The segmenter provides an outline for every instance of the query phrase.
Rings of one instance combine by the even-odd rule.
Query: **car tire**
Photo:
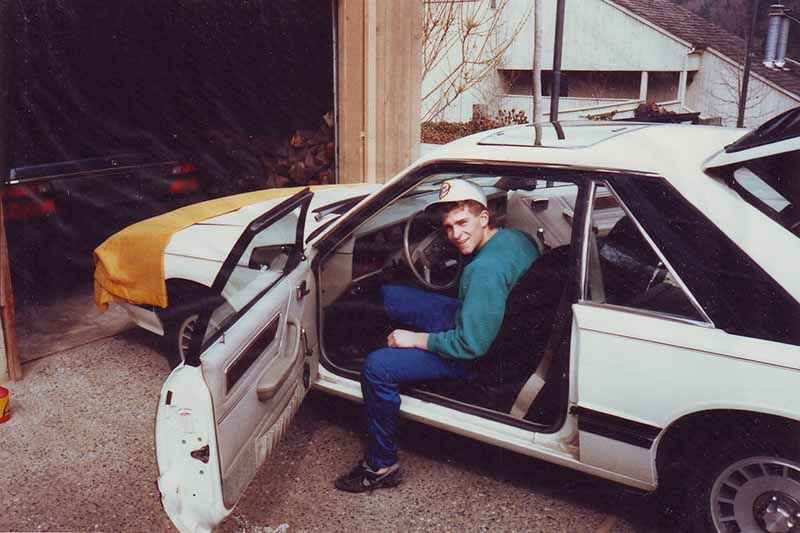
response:
[[[185,362],[185,355],[188,348],[188,344],[199,316],[196,312],[190,315],[164,324],[165,332],[164,338],[166,357],[171,369],[175,368],[179,365]]]
[[[212,293],[208,288],[195,283],[182,280],[169,281],[167,286],[169,306],[159,313],[164,329],[164,354],[172,370],[185,361],[185,354],[190,338],[199,315],[199,309],[205,305]]]
[[[787,446],[782,442],[751,438],[748,443],[727,443],[719,450],[718,445],[732,435],[726,435],[721,438],[704,442],[708,447],[695,461],[685,488],[684,519],[689,531],[700,533],[715,532],[787,532],[800,530],[800,460],[794,446]]]

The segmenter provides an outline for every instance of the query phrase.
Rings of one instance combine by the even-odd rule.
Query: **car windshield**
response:
[[[732,165],[725,174],[728,184],[750,203],[800,237],[800,150],[796,150]]]

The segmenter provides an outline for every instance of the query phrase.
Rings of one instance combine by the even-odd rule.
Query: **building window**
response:
[[[640,95],[641,73],[637,71],[626,72],[620,71],[562,71],[560,86],[560,96],[577,98],[638,99]],[[532,70],[521,70],[501,69],[498,71],[505,94],[516,95],[532,95]],[[542,74],[542,96],[550,96],[553,77],[552,71],[546,69]],[[656,75],[656,87],[662,92],[661,87],[672,82],[672,76],[665,76],[663,80]],[[677,76],[673,86],[677,91]],[[676,76],[678,73],[663,73]]]
[[[504,94],[515,95],[521,95],[532,96],[532,70],[522,70],[500,69],[498,71],[503,89]],[[544,96],[549,96],[551,91],[552,79],[552,71],[543,71],[541,76],[542,80],[542,92]],[[569,96],[569,83],[567,73],[562,73],[560,92],[561,96]]]

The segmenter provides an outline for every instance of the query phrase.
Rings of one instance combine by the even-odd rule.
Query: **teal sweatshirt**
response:
[[[462,273],[459,286],[459,298],[461,306],[455,317],[455,328],[444,332],[429,334],[427,349],[446,357],[461,359],[477,359],[487,352],[499,331],[503,320],[507,296],[518,279],[539,256],[539,252],[530,238],[520,231],[512,229],[499,229],[477,252],[475,256]]]

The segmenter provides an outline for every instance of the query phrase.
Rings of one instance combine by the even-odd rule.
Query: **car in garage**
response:
[[[21,166],[11,169],[3,183],[1,195],[13,277],[20,296],[24,296],[41,285],[56,264],[61,272],[68,269],[90,271],[92,264],[92,249],[109,236],[136,221],[206,199],[205,173],[186,158],[170,158],[141,153],[118,153],[104,156]]]
[[[660,490],[681,502],[687,530],[728,532],[794,532],[800,522],[800,314],[800,110],[796,108],[751,131],[707,126],[604,122],[512,126],[467,137],[428,154],[380,188],[305,189],[219,212],[176,229],[152,255],[163,268],[154,284],[160,297],[151,299],[113,294],[143,327],[164,334],[166,323],[183,323],[184,341],[175,340],[169,351],[183,354],[162,388],[155,419],[160,488],[165,511],[181,531],[209,531],[231,512],[248,484],[273,451],[310,387],[360,402],[359,370],[366,353],[382,344],[391,325],[383,318],[379,290],[386,283],[401,283],[450,294],[463,264],[439,227],[423,210],[446,180],[456,176],[481,185],[500,224],[527,232],[543,252],[510,292],[502,328],[488,354],[479,361],[476,381],[419,383],[403,391],[401,414],[414,420],[646,491]],[[126,246],[117,246],[118,260],[99,254],[100,286],[111,287],[106,278],[125,279],[135,289],[139,278],[124,273]],[[130,243],[148,232],[125,237],[126,230],[114,237]]]

